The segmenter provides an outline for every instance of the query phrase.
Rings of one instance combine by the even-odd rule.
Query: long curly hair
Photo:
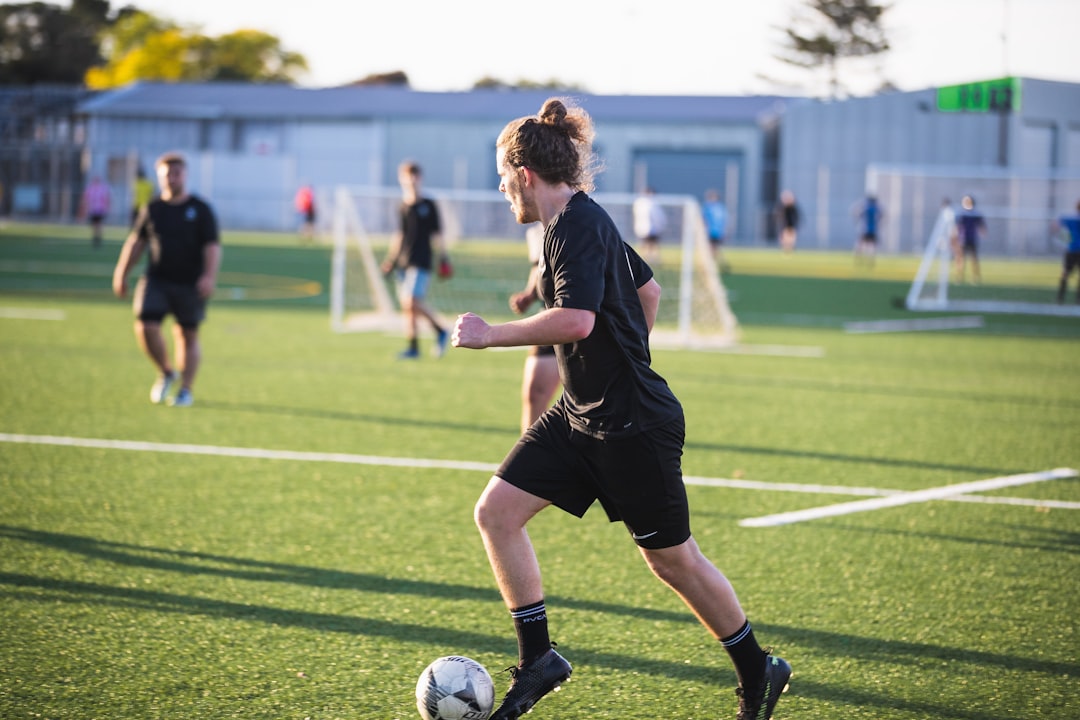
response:
[[[497,139],[497,147],[505,151],[504,162],[513,167],[528,167],[545,181],[551,184],[565,183],[578,190],[589,191],[594,190],[594,179],[601,166],[591,146],[595,135],[592,120],[588,113],[568,99],[555,97],[547,99],[538,114],[519,118],[507,124]]]

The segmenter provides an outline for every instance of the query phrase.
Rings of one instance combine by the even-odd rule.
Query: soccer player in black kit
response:
[[[739,720],[767,720],[792,674],[789,664],[761,649],[729,581],[700,550],[692,536],[681,466],[684,432],[683,409],[663,378],[650,368],[649,338],[661,294],[650,267],[623,241],[608,213],[588,196],[595,169],[592,120],[584,110],[558,98],[550,98],[537,115],[511,121],[497,138],[496,159],[501,189],[519,223],[542,222],[545,228],[539,287],[545,310],[526,318],[494,325],[469,312],[458,317],[452,338],[454,347],[477,348],[554,344],[564,391],[560,399],[523,434],[491,479],[475,506],[475,518],[503,599],[515,624],[519,656],[509,690],[490,720],[515,720],[571,676],[571,664],[553,648],[549,635],[540,568],[525,527],[531,518],[551,504],[579,517],[598,499],[611,521],[622,521],[654,574],[676,592],[730,655],[738,675]]]
[[[216,219],[210,205],[186,189],[186,161],[180,153],[166,153],[154,163],[161,193],[140,210],[122,250],[113,274],[113,291],[119,298],[126,298],[128,291],[128,275],[147,249],[149,254],[145,275],[137,282],[134,297],[135,333],[138,344],[158,370],[159,376],[150,391],[150,401],[180,407],[192,406],[194,399],[192,389],[201,358],[199,327],[205,317],[207,302],[214,292],[221,259],[221,250]],[[164,317],[174,315],[174,361],[170,360],[167,344],[162,332]],[[177,382],[180,386],[174,398],[168,395]]]

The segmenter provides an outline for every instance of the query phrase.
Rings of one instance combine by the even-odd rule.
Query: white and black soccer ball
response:
[[[479,663],[469,658],[460,656],[445,656],[435,660],[423,670],[417,682],[416,689],[417,707],[423,720],[486,720],[494,708],[494,684],[488,671]]]

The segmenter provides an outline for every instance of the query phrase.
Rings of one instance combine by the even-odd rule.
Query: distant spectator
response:
[[[982,238],[986,233],[986,224],[984,216],[975,209],[975,200],[971,195],[965,195],[961,202],[961,212],[956,215],[956,221],[959,244],[959,251],[956,259],[959,282],[965,282],[966,269],[967,261],[971,262],[973,282],[981,282],[981,275],[979,263],[979,244]]]
[[[722,272],[730,272],[730,267],[726,262],[722,253],[722,249],[726,236],[728,217],[728,212],[719,192],[715,189],[708,189],[705,194],[702,209],[711,251]]]
[[[858,236],[856,240],[855,252],[856,264],[862,262],[868,266],[873,267],[875,257],[881,220],[884,216],[883,208],[875,195],[869,194],[855,206],[854,214],[858,225]]]
[[[295,207],[300,217],[300,230],[301,238],[306,241],[311,241],[314,236],[314,228],[316,217],[315,201],[312,186],[305,184],[298,189],[294,201]]]
[[[1065,235],[1069,238],[1065,246],[1062,274],[1059,283],[1057,298],[1059,304],[1064,303],[1068,280],[1074,269],[1078,270],[1077,303],[1080,304],[1080,201],[1076,207],[1076,213],[1062,216],[1054,223],[1052,230],[1055,235]]]
[[[92,245],[95,249],[102,246],[102,232],[103,222],[109,211],[111,202],[111,192],[108,186],[101,177],[95,175],[90,180],[83,193],[80,215],[88,221],[92,230]]]
[[[133,226],[139,214],[139,211],[144,207],[153,199],[155,190],[153,182],[147,177],[142,167],[139,167],[132,188],[132,206],[129,226]]]
[[[797,242],[797,234],[801,214],[793,192],[785,189],[781,194],[776,210],[777,224],[781,230],[779,239],[782,250],[787,253],[793,252]]]
[[[644,258],[655,267],[659,265],[660,259],[660,252],[659,247],[663,233],[666,229],[666,215],[662,207],[655,197],[655,189],[648,186],[641,195],[635,199],[632,207],[634,232],[640,244]]]

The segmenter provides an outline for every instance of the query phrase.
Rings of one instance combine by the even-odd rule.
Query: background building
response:
[[[89,171],[108,177],[116,197],[124,197],[137,165],[148,166],[164,150],[181,150],[189,156],[191,187],[212,199],[226,227],[279,230],[295,227],[292,198],[300,184],[312,184],[324,199],[336,185],[397,187],[396,168],[403,159],[415,159],[423,166],[427,188],[494,190],[499,185],[493,158],[496,136],[510,119],[535,113],[551,92],[482,90],[456,93],[428,93],[393,87],[348,87],[312,89],[250,84],[137,84],[93,98],[80,106],[87,122]],[[707,188],[717,187],[730,199],[736,236],[759,237],[767,179],[777,164],[766,139],[774,130],[785,101],[777,97],[648,97],[584,95],[576,98],[598,125],[597,149],[606,167],[598,179],[599,191],[632,193],[649,185],[666,194],[690,194],[700,199]]]
[[[1008,254],[1028,254],[1040,250],[1059,252],[1048,240],[1046,229],[1050,218],[1073,208],[1080,197],[1080,85],[1023,78],[1010,78],[965,86],[895,93],[836,101],[800,100],[787,102],[780,129],[779,184],[793,191],[805,217],[800,232],[800,247],[836,248],[853,246],[856,230],[851,208],[869,190],[876,191],[887,212],[881,238],[882,250],[893,252],[919,250],[945,196],[957,205],[962,195],[971,193],[991,222],[986,252]],[[881,177],[889,172],[903,174],[910,179],[903,184],[882,182]]]
[[[1048,219],[1073,207],[1080,194],[1080,85],[1021,78],[831,101],[778,97],[575,96],[597,122],[597,150],[605,165],[596,189],[606,193],[639,193],[647,184],[663,194],[701,196],[711,187],[721,190],[732,214],[731,244],[770,243],[777,235],[772,211],[781,189],[792,189],[802,212],[799,248],[850,248],[857,233],[851,208],[869,191],[878,193],[887,213],[880,244],[884,252],[919,251],[943,199],[973,193],[992,224],[986,252],[1008,254],[1056,252],[1044,232]],[[188,154],[192,188],[212,200],[226,228],[288,231],[298,224],[292,200],[298,186],[311,183],[324,207],[336,185],[396,189],[396,166],[407,157],[423,164],[428,189],[494,190],[498,182],[493,161],[495,137],[509,119],[535,113],[551,92],[491,90],[431,94],[398,87],[297,88],[284,85],[218,83],[196,84],[137,83],[111,92],[12,90],[0,93],[5,108],[0,159],[0,209],[27,217],[72,218],[84,180],[95,173],[107,178],[114,196],[112,223],[126,223],[131,182],[139,165],[149,172],[154,157],[169,149]]]

